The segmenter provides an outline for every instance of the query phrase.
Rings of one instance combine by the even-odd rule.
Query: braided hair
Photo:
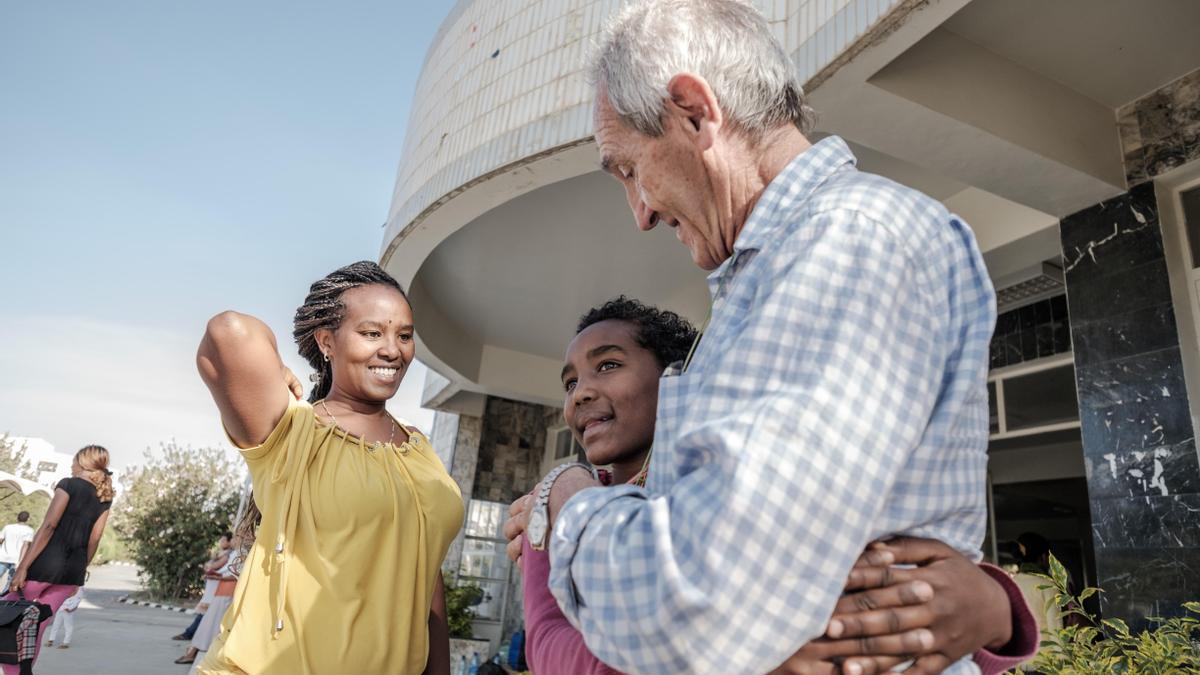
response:
[[[346,291],[354,288],[377,284],[395,288],[408,302],[408,297],[399,283],[375,262],[363,260],[338,269],[312,284],[303,304],[296,310],[293,327],[293,336],[300,354],[315,370],[318,378],[310,393],[308,400],[313,403],[327,396],[332,385],[332,365],[324,358],[316,339],[316,331],[321,328],[337,329],[344,315],[345,306],[341,298]],[[251,492],[245,510],[234,530],[235,547],[239,553],[241,562],[245,560],[255,539],[262,515]]]
[[[639,345],[653,353],[662,369],[686,358],[697,334],[697,329],[689,322],[674,312],[658,309],[622,295],[587,312],[580,320],[576,329],[576,335],[592,325],[607,320],[620,320],[633,324],[636,328],[636,339]]]
[[[399,283],[376,263],[364,260],[340,268],[312,284],[303,304],[295,312],[293,336],[302,357],[316,370],[318,379],[309,396],[309,402],[313,403],[327,396],[332,382],[332,367],[321,351],[315,336],[316,331],[321,328],[336,330],[344,315],[345,306],[341,299],[345,291],[358,287],[376,284],[388,286],[397,290],[408,300],[407,296]]]

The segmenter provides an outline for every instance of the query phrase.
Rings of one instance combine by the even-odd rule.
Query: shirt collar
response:
[[[847,165],[854,166],[857,160],[844,140],[832,134],[797,155],[789,163],[770,183],[759,198],[735,242],[733,254],[708,276],[710,285],[715,284],[729,272],[734,261],[742,251],[757,250],[766,242],[776,229],[785,225],[775,216],[781,205],[786,204],[790,207],[805,200],[815,189],[831,175]]]

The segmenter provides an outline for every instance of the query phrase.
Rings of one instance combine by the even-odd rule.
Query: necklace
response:
[[[324,399],[321,399],[320,404],[324,412],[328,416],[335,426],[345,431],[345,428],[338,422],[336,418],[328,408]],[[393,444],[396,425],[394,419],[388,414],[390,425],[389,439],[387,445]],[[384,443],[376,441],[368,449],[369,453],[384,447]]]
[[[630,482],[630,484],[640,487],[645,487],[648,474],[648,469],[652,448],[647,453],[642,467]]]

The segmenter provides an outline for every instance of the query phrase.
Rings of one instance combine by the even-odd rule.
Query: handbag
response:
[[[18,600],[0,600],[0,663],[13,664],[18,664],[20,660],[18,636],[21,631],[26,611],[31,606],[36,607],[38,611],[37,623],[38,627],[52,615],[51,607],[47,604],[25,599],[23,590],[18,590]],[[38,640],[36,629],[33,638]]]

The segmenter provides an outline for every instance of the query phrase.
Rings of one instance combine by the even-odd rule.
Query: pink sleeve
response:
[[[560,610],[548,587],[550,566],[548,553],[536,551],[525,541],[521,559],[523,580],[526,639],[526,658],[532,673],[560,673],[604,675],[622,675],[597,659],[588,649],[581,634],[572,626]]]
[[[984,562],[979,567],[1001,585],[1009,599],[1012,613],[1012,638],[1006,645],[995,652],[983,649],[973,654],[973,659],[984,675],[997,675],[1013,668],[1017,665],[1033,658],[1039,648],[1040,638],[1038,625],[1029,608],[1020,589],[1010,576],[1004,570]]]

